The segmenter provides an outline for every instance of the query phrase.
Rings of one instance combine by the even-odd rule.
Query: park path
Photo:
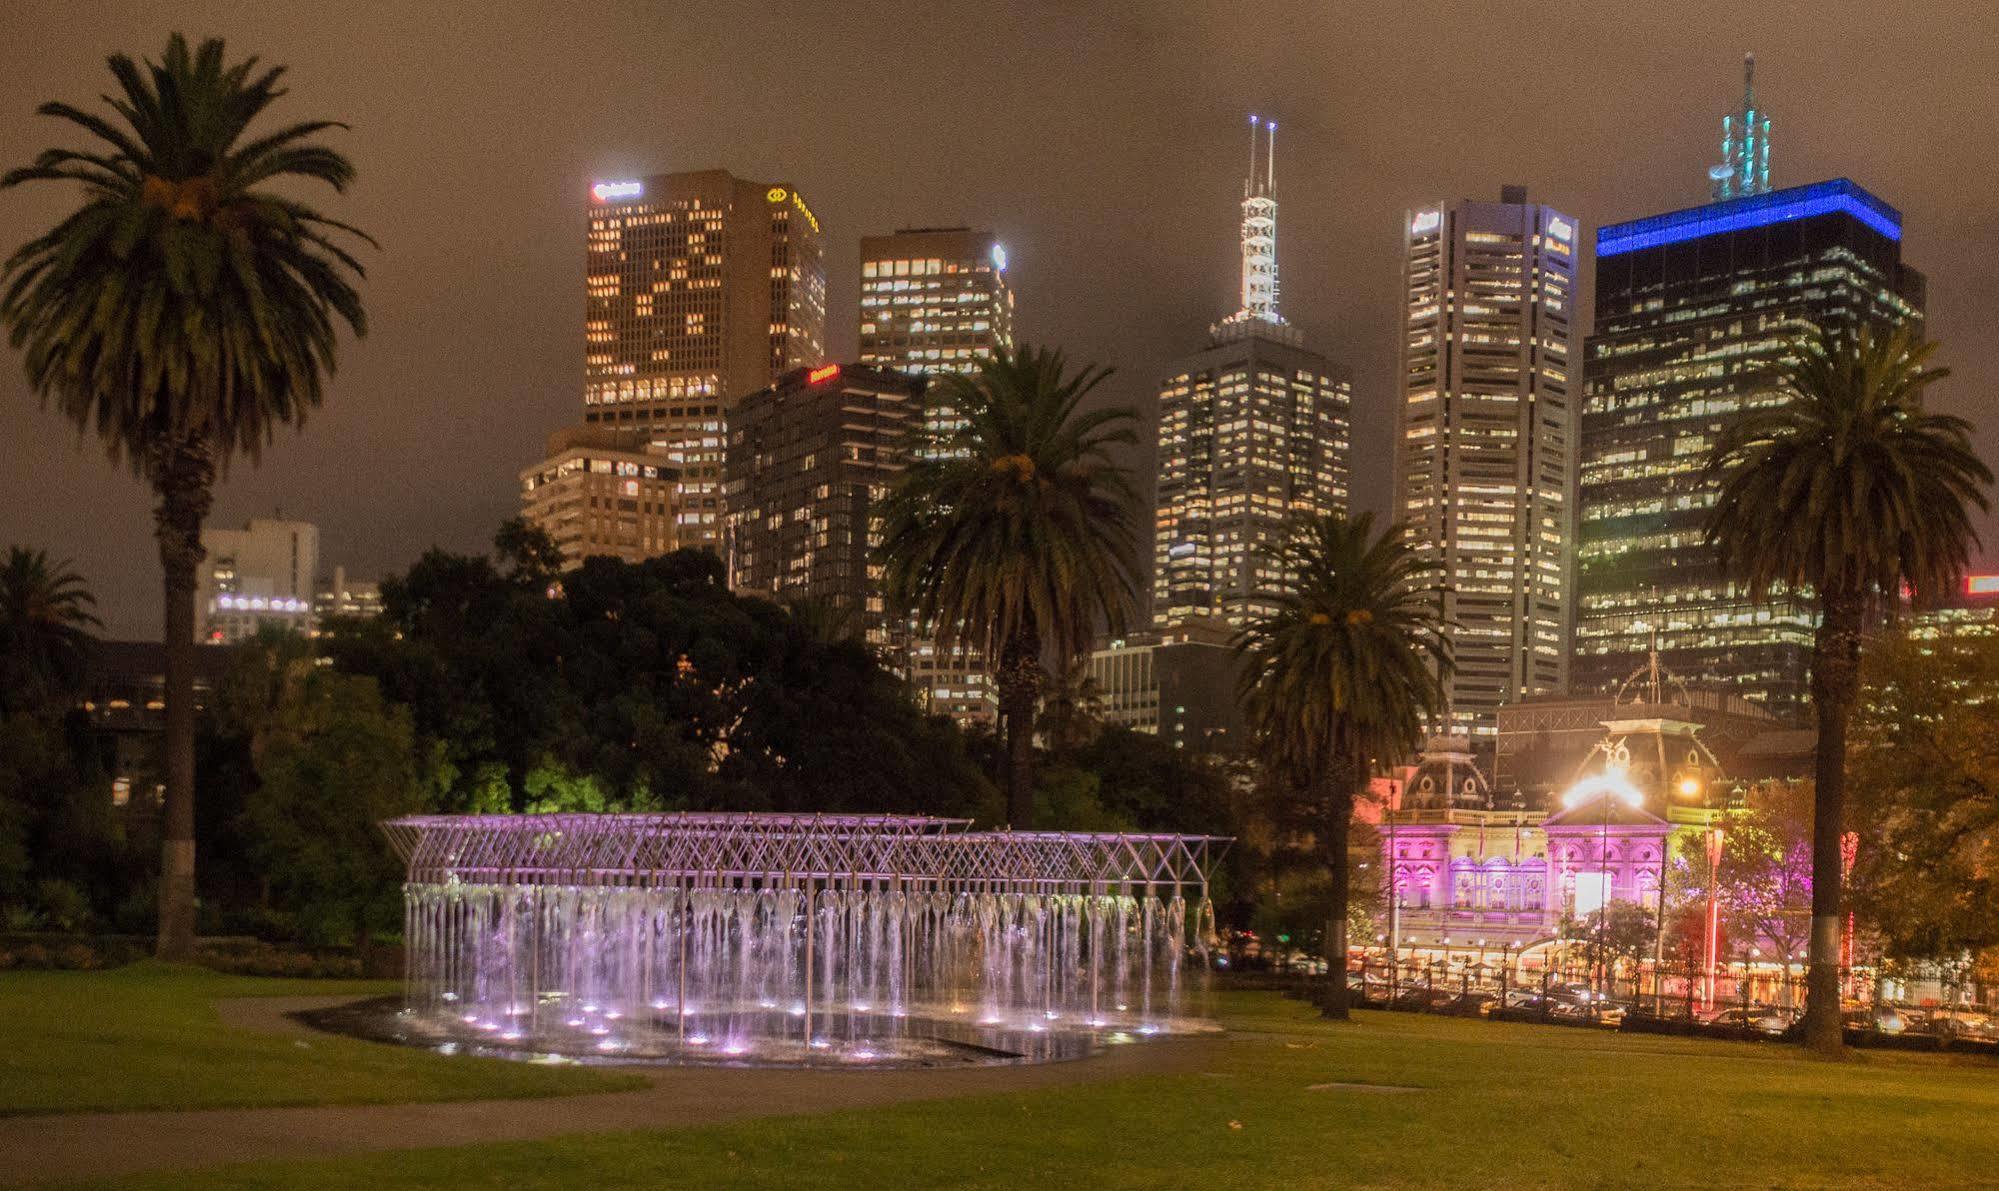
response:
[[[262,1160],[291,1159],[642,1129],[685,1128],[753,1118],[815,1113],[931,1099],[1024,1091],[1137,1076],[1197,1072],[1213,1065],[1223,1040],[1212,1036],[1120,1046],[1081,1060],[1048,1064],[927,1070],[811,1071],[744,1068],[645,1067],[649,1085],[628,1091],[549,1098],[378,1105],[81,1113],[0,1118],[0,1183],[100,1177]],[[346,998],[258,998],[217,1003],[226,1022],[246,1028],[306,1032],[284,1013],[337,1003]]]

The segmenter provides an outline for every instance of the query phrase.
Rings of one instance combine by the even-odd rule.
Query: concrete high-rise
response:
[[[768,597],[804,597],[822,601],[872,645],[890,645],[891,629],[883,603],[881,568],[873,557],[881,538],[881,504],[907,461],[902,438],[922,399],[924,378],[875,366],[830,364],[786,374],[777,384],[747,396],[735,405],[728,417],[724,554],[732,589]]]
[[[1348,504],[1348,448],[1351,387],[1325,357],[1304,347],[1299,332],[1279,314],[1274,177],[1274,124],[1251,119],[1251,163],[1241,209],[1241,308],[1211,328],[1209,347],[1167,368],[1160,386],[1152,618],[1162,628],[1195,617],[1219,617],[1236,626],[1268,604],[1258,596],[1285,578],[1272,553],[1289,535],[1294,518],[1346,511]]]
[[[1596,236],[1595,330],[1587,342],[1580,470],[1577,611],[1571,685],[1578,694],[1611,691],[1642,665],[1655,642],[1662,662],[1686,684],[1737,694],[1785,717],[1802,712],[1814,625],[1805,609],[1756,604],[1721,572],[1702,532],[1719,484],[1704,468],[1719,432],[1734,416],[1775,401],[1757,378],[1805,325],[1894,325],[1921,318],[1925,281],[1901,259],[1902,216],[1894,208],[1846,178],[1749,195],[1599,229]]]
[[[667,449],[666,461],[677,473],[679,536],[681,544],[714,546],[720,528],[724,420],[729,405],[794,368],[818,364],[825,351],[826,282],[819,222],[795,186],[745,181],[720,169],[599,182],[590,189],[586,258],[584,421],[620,431],[634,431]]]
[[[1464,200],[1409,211],[1404,220],[1404,294],[1400,359],[1401,412],[1395,467],[1395,511],[1418,554],[1438,565],[1439,598],[1456,662],[1446,685],[1447,723],[1437,730],[1475,737],[1491,736],[1498,707],[1525,697],[1562,691],[1567,683],[1576,470],[1574,289],[1579,238],[1576,220],[1545,205],[1528,203],[1525,188],[1508,186],[1497,202]]]

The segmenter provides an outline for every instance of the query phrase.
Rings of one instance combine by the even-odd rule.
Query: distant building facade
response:
[[[330,576],[323,576],[316,588],[314,599],[314,620],[321,626],[331,617],[370,619],[381,614],[383,607],[379,582],[350,577],[343,566],[336,565]]]
[[[1253,118],[1251,166],[1242,207],[1242,306],[1211,329],[1208,347],[1168,367],[1160,383],[1153,579],[1153,621],[1161,628],[1195,617],[1218,617],[1235,626],[1268,605],[1259,596],[1284,578],[1273,553],[1288,536],[1295,517],[1347,511],[1351,387],[1325,357],[1304,347],[1300,333],[1279,314],[1274,179],[1274,132]]]
[[[547,532],[560,551],[565,568],[577,566],[586,557],[603,555],[633,562],[667,553],[685,544],[679,535],[686,526],[678,514],[681,490],[671,448],[651,443],[643,433],[588,424],[559,431],[549,437],[545,459],[519,473],[522,517]]]
[[[1163,631],[1140,633],[1107,644],[1089,654],[1086,670],[1101,705],[1102,722],[1157,736],[1180,749],[1204,753],[1226,752],[1248,747],[1237,691],[1238,655],[1230,645],[1228,629],[1209,623],[1191,622]]]
[[[825,352],[826,278],[819,221],[795,186],[740,180],[722,169],[596,182],[587,205],[584,420],[588,424],[630,432],[664,446],[678,485],[676,537],[684,544],[713,547],[720,533],[724,419],[730,403],[795,368],[819,363]]]
[[[1432,205],[1406,213],[1400,382],[1401,410],[1395,469],[1396,511],[1418,556],[1437,566],[1438,602],[1453,650],[1454,667],[1445,682],[1447,728],[1481,738],[1495,733],[1497,708],[1510,701],[1564,690],[1568,677],[1567,629],[1571,610],[1577,414],[1580,391],[1573,326],[1578,224],[1549,206],[1528,203],[1525,188],[1508,186],[1497,203],[1468,200]]]
[[[245,640],[267,625],[306,635],[312,630],[320,537],[316,526],[308,522],[273,519],[252,519],[240,529],[205,527],[200,536],[207,557],[197,571],[196,640],[207,643],[227,644]]]
[[[822,602],[854,626],[857,635],[880,647],[890,644],[891,628],[884,604],[881,569],[872,556],[881,541],[880,505],[905,465],[903,436],[921,404],[925,379],[874,365],[828,365],[788,373],[775,384],[737,401],[728,418],[723,552],[732,589],[771,598],[807,598]]]

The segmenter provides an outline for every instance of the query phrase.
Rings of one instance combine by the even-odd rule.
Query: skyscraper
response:
[[[1448,732],[1489,737],[1499,705],[1566,686],[1575,470],[1575,402],[1571,395],[1576,221],[1547,206],[1528,203],[1525,188],[1507,186],[1497,203],[1465,200],[1406,213],[1401,354],[1402,405],[1395,468],[1396,511],[1418,553],[1441,566],[1439,600],[1454,648],[1455,667],[1446,685]]]
[[[1014,296],[1008,282],[1006,250],[992,232],[955,227],[902,229],[892,235],[864,237],[861,244],[860,357],[864,364],[922,374],[966,373],[996,351],[1014,348]],[[980,661],[972,651],[939,643],[912,625],[906,657],[908,677],[928,707],[966,723],[996,719],[997,705]],[[955,410],[931,402],[921,413],[932,430],[949,431],[961,426]]]
[[[1304,348],[1300,333],[1279,314],[1274,175],[1274,121],[1266,125],[1252,116],[1250,166],[1241,207],[1241,308],[1211,327],[1209,347],[1169,367],[1160,385],[1153,591],[1153,621],[1163,627],[1197,616],[1219,616],[1236,625],[1264,603],[1256,597],[1283,578],[1270,553],[1287,537],[1292,517],[1347,510],[1350,386],[1322,355]]]
[[[881,540],[880,504],[907,460],[902,437],[922,398],[924,378],[875,366],[830,364],[786,374],[778,383],[741,399],[728,415],[724,552],[732,589],[767,596],[801,596],[819,600],[841,616],[855,633],[878,647],[890,644],[880,568],[872,557]]]
[[[745,181],[719,169],[637,179],[600,181],[591,188],[586,255],[584,422],[638,433],[668,448],[666,461],[678,472],[680,538],[684,545],[714,545],[718,532],[725,413],[731,401],[772,384],[784,371],[820,362],[825,350],[826,281],[818,220],[795,187]]]
[[[1901,261],[1902,217],[1894,208],[1847,179],[1838,179],[1735,198],[1599,229],[1596,238],[1595,330],[1587,342],[1579,504],[1578,601],[1571,686],[1579,694],[1609,691],[1644,663],[1654,640],[1663,663],[1685,683],[1741,695],[1787,717],[1802,707],[1814,623],[1805,610],[1757,605],[1721,573],[1702,531],[1718,485],[1704,468],[1719,431],[1734,415],[1778,401],[1756,379],[1792,335],[1807,324],[1888,325],[1921,318],[1923,276]]]

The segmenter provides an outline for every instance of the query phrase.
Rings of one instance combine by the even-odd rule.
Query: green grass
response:
[[[495,1188],[594,1187],[1035,1188],[1534,1186],[1723,1186],[1960,1187],[1999,1182],[1999,1064],[1874,1052],[1844,1064],[1822,1063],[1780,1046],[1637,1037],[1539,1026],[1372,1013],[1346,1027],[1317,1022],[1306,1008],[1263,993],[1224,999],[1233,1037],[1206,1072],[676,1131],[630,1133],[250,1166],[116,1182],[113,1187]],[[1330,1081],[1420,1086],[1408,1095],[1307,1088]]]
[[[459,1058],[329,1036],[306,1039],[224,1026],[212,1002],[223,997],[365,995],[393,991],[395,986],[368,982],[241,977],[148,962],[105,972],[13,972],[0,974],[0,1115],[76,1111],[401,1102],[545,1096],[636,1086],[640,1079],[628,1075]]]

